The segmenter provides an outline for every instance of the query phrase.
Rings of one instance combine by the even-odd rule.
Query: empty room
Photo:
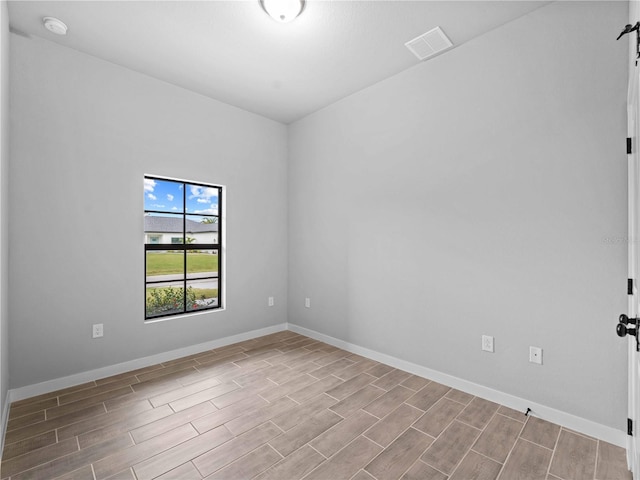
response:
[[[637,143],[640,129],[640,1],[330,0],[0,1],[0,479],[235,480],[640,480],[640,157]]]

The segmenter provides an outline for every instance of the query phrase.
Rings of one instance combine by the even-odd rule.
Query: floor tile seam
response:
[[[246,452],[242,455],[221,466],[221,467],[213,471],[209,472],[207,476],[206,476],[198,469],[199,472],[203,478],[207,478],[227,467],[234,463],[235,463],[246,457],[252,453],[266,445],[270,448],[281,457],[282,457],[279,461],[286,458],[278,452],[274,447],[269,444],[270,440],[257,446]],[[226,444],[235,439],[239,437],[234,437],[221,444],[217,446],[198,456],[204,455],[210,452],[214,449]],[[257,428],[261,425],[264,425],[265,423],[270,422],[270,420],[263,423],[253,428]]]
[[[496,479],[500,479],[500,477],[507,464],[516,445],[521,438],[521,436],[526,426],[527,422],[523,422],[523,423],[519,433],[518,434],[502,464],[497,476]],[[546,475],[548,476],[548,466]],[[538,445],[535,442],[534,445]],[[521,439],[524,440],[526,439]]]
[[[418,455],[418,457],[411,463],[409,467],[402,472],[398,478],[400,479],[405,475],[406,475],[408,471],[410,471],[413,467],[415,465],[419,462],[421,462],[420,458],[424,453],[423,451],[422,454]],[[377,479],[374,475],[369,472],[366,473],[370,473],[373,477]]]
[[[53,461],[80,450],[79,442],[77,437],[75,437],[76,441],[77,450],[68,453],[60,456],[44,460],[40,463],[31,466],[25,470],[14,472],[12,476],[21,474],[45,464]],[[36,452],[55,445],[56,444],[51,444],[35,450],[31,450],[20,455],[16,456],[4,461],[2,461],[2,465],[15,460],[29,456]]]
[[[136,443],[131,431],[127,431],[132,444],[120,449],[116,452],[100,458],[96,460],[91,464],[92,470],[94,473],[94,480],[97,478],[94,467],[93,468],[94,463],[101,461],[114,455],[117,455],[146,442],[155,439],[159,436],[180,428],[188,424],[183,424],[149,438],[139,443]],[[133,472],[133,467],[138,464],[157,456],[164,454],[167,451],[185,443],[201,435],[199,434],[197,429],[190,423],[188,423],[197,435],[187,438],[186,438],[179,442],[174,444],[170,447],[146,457],[127,467]],[[137,476],[134,471],[134,478],[137,478]]]
[[[464,406],[466,408],[475,398],[479,398],[473,395],[471,399],[470,399],[468,403],[465,403],[461,401],[457,400],[447,396],[451,391],[455,390],[456,389],[452,388],[442,397]]]
[[[552,449],[549,448],[527,439],[522,437],[518,437],[518,439],[533,445],[537,447],[543,448],[543,449],[551,452],[555,452],[555,447]]]
[[[258,425],[258,427],[268,422],[272,423],[276,428],[282,432],[281,434],[274,438],[279,438],[282,434],[286,434],[288,432],[270,420],[268,420],[262,423],[263,424]],[[258,428],[256,427],[255,427],[253,428]],[[269,443],[268,441],[267,443]]]
[[[369,475],[376,480],[378,480],[375,476],[371,475],[368,471],[367,473],[363,468],[361,468],[351,476],[348,480],[352,480],[362,471]]]
[[[472,450],[472,446],[470,446],[464,454],[465,455],[462,455],[460,459],[455,466],[451,471],[451,473],[447,474],[447,478],[450,478],[455,472],[471,450]],[[472,445],[474,445],[476,441],[477,441],[481,434],[482,433],[478,433]],[[466,423],[462,422],[465,425],[467,425]],[[476,428],[474,427],[469,425],[472,428]],[[456,422],[456,419],[452,420]],[[477,427],[476,430],[478,430]]]
[[[378,416],[364,409],[368,406],[368,404],[363,407],[362,407],[358,410],[361,410],[376,418],[377,420],[372,427],[385,418],[394,411],[398,408],[401,406],[399,405],[398,407],[388,414],[382,417],[378,417]],[[337,412],[333,412],[335,413],[339,415]],[[358,411],[357,409],[356,412]]]
[[[402,381],[397,385],[403,386],[403,387],[413,391],[413,392],[417,392],[421,390],[430,384],[434,382],[435,381],[425,378],[427,377],[423,377],[413,374],[428,381],[426,384],[421,387],[417,389],[412,388],[405,385],[404,386],[404,382],[408,380],[408,378]]]
[[[492,459],[473,450],[473,448],[469,448],[461,458],[458,462],[456,466],[452,469],[450,474],[448,474],[447,479],[451,478],[455,473],[463,462],[465,458],[469,455],[470,452],[473,452],[484,457],[501,465],[501,470],[504,465]]]
[[[79,449],[51,459],[42,462],[31,466],[25,470],[13,473],[9,479],[16,475],[20,475],[26,473],[24,472],[29,472],[49,463],[59,460],[74,454],[78,453],[82,449]],[[82,465],[81,467],[87,465]],[[7,479],[2,479],[5,480]]]
[[[563,430],[570,434],[573,434],[579,437],[581,437],[591,441],[595,441],[596,445],[596,454],[591,479],[595,478],[596,473],[596,469],[595,469],[597,462],[597,452],[598,440],[591,437],[588,437],[577,432],[571,431],[562,427],[561,428],[561,433]]]
[[[321,463],[321,464],[329,458],[314,447],[309,443],[312,441],[310,441],[306,443],[298,449],[296,451],[305,446],[307,446],[316,452],[324,458],[324,459]],[[318,436],[314,438],[314,440],[320,436],[319,434]]]
[[[67,389],[66,387],[65,389],[61,389],[49,392],[42,395],[48,395],[36,401],[24,403],[24,404],[18,406],[24,406],[29,405],[33,403],[37,403],[41,401],[51,400],[56,397],[57,404],[60,405],[59,402],[60,392]],[[87,385],[83,388],[77,391],[77,392],[104,385],[102,384],[97,384],[95,380],[93,380],[84,383],[93,383],[93,385]],[[22,400],[20,400],[11,403],[10,408],[15,404],[19,404]],[[31,398],[39,397],[41,395],[37,395]],[[67,388],[72,388],[76,386],[74,386]],[[69,392],[70,393],[77,393],[75,392]],[[29,400],[28,398],[23,400]]]
[[[521,421],[512,417],[499,412],[498,410],[496,413],[496,414],[508,419],[515,421],[524,425],[526,424],[526,419],[525,421]]]
[[[503,463],[502,461],[501,461],[495,458],[493,458],[476,450],[472,446],[469,451],[477,454],[485,458],[501,465],[501,466],[505,464],[506,462],[506,457]],[[514,444],[515,446],[515,441]]]
[[[600,440],[597,440],[596,443],[595,461],[594,468],[594,472],[593,479],[596,480],[598,465],[600,449]]]
[[[7,428],[6,433],[9,433],[24,428],[31,427],[33,426],[44,422],[47,421],[46,414],[45,412],[45,418],[32,423],[31,423],[17,427],[11,428],[10,429],[7,423]]]
[[[554,449],[553,447],[551,457],[549,461],[549,465],[547,467],[547,474],[546,472],[547,478],[550,474],[550,472],[551,466],[555,457],[557,447],[562,429],[561,427],[558,431],[554,444]],[[535,445],[534,441],[529,443],[534,443]],[[527,439],[522,439],[525,440]]]
[[[426,451],[429,448],[435,443],[436,439],[432,436],[418,429],[413,427],[413,422],[403,430],[395,437],[390,441],[386,447],[382,446],[374,440],[366,436],[364,431],[361,435],[366,437],[366,438],[382,448],[383,450],[377,455],[368,463],[371,463],[376,457],[384,452],[389,446],[410,429],[412,428],[422,434],[427,436],[432,439],[433,439],[431,443],[424,450],[418,457],[418,458],[422,456]],[[377,422],[366,430],[367,431],[375,426],[379,422]]]
[[[15,441],[15,442],[5,443],[5,447],[12,444],[24,441],[28,439],[54,431],[56,432],[56,443],[58,443],[58,429],[73,425],[87,420],[90,418],[79,418],[74,421],[70,423],[49,429],[45,431],[36,433],[28,437]],[[104,410],[105,411],[96,415],[92,415],[92,417],[103,415],[109,413],[106,409],[104,402],[102,404]],[[36,424],[33,424],[22,428],[28,428]],[[22,429],[18,429],[10,431],[13,432],[17,431]],[[61,417],[54,417],[53,421],[54,420]],[[6,442],[6,435],[5,437],[5,442]],[[41,423],[43,422],[38,422],[38,424]]]
[[[186,411],[184,410],[181,411],[172,413],[168,415],[141,425],[131,430],[127,430],[132,440],[134,445],[138,445],[155,438],[166,433],[186,425],[190,425],[198,435],[202,435],[193,423],[194,421],[198,420],[203,417],[216,412],[208,412],[196,417],[189,420],[165,431],[158,433],[139,442],[136,442],[133,436],[133,431],[140,429],[157,422],[165,420],[169,418],[175,414]],[[90,433],[91,431],[87,432],[82,433]],[[206,401],[201,403],[207,403]],[[216,408],[215,406],[212,407]]]
[[[375,442],[367,437],[366,437],[361,433],[335,452],[330,456],[328,457],[324,456],[326,457],[328,462],[329,461],[335,457],[341,452],[356,441],[358,438],[363,437],[378,446],[381,446]],[[316,469],[326,462],[322,462],[321,464],[317,466],[314,470]],[[310,474],[313,470],[309,472],[302,478],[304,478]],[[377,457],[381,452],[380,452],[375,456]]]
[[[26,413],[17,417],[11,417],[10,413],[9,416],[7,420],[8,423],[18,419],[23,418],[27,416],[34,415],[40,412],[44,412],[46,419],[46,412],[47,408],[43,408],[30,412]],[[54,407],[49,407],[52,408],[56,408]],[[60,405],[55,405],[58,406]]]
[[[453,421],[457,421],[460,423],[461,423],[466,426],[470,427],[479,432],[478,436],[484,431],[484,427],[483,429],[480,429],[472,425],[471,425],[460,419],[457,417],[463,412],[459,412],[461,413],[453,419]]]
[[[560,425],[559,424],[561,431],[562,431],[582,437],[588,440],[598,442],[599,440],[595,438],[581,433],[574,430],[571,430],[567,428]]]
[[[484,433],[484,431],[494,418],[498,412],[500,404],[497,404],[498,406],[489,419],[484,425],[482,428],[475,427],[474,425],[471,425],[463,420],[459,419],[458,417],[463,414],[466,408],[461,411],[456,417],[457,420],[466,425],[470,426],[479,430]],[[467,406],[468,407],[471,403],[474,400],[472,399]],[[474,397],[475,398],[473,399],[478,398],[481,400],[485,400],[478,397]]]
[[[441,473],[448,479],[452,474],[447,474],[443,471],[439,469],[425,460],[420,457],[418,460],[431,468],[432,468],[438,472]]]
[[[229,443],[237,438],[223,425],[214,428],[223,427],[230,434],[230,438],[223,442],[214,446],[206,451],[201,453],[195,457],[190,458],[187,462],[174,466],[169,470],[159,475],[162,475],[186,463],[191,462],[194,466],[202,478],[206,477],[197,467],[193,460],[207,454],[213,450]],[[134,467],[153,458],[158,457],[162,455],[169,450],[173,449],[182,445],[189,441],[201,436],[196,428],[192,426],[198,435],[186,439],[176,444],[171,447],[139,461],[130,467],[134,474],[134,477],[137,478]]]
[[[417,427],[413,427],[421,432],[430,436],[435,439],[434,442],[438,440],[447,429],[451,426],[453,422],[457,420],[457,416],[449,421],[439,434],[435,437],[427,432],[424,431]],[[430,411],[433,406],[428,410],[423,412],[418,418],[410,425],[413,426],[426,414]],[[410,407],[420,410],[419,408],[406,404]]]
[[[314,360],[311,361],[307,363],[312,363],[318,368],[322,368],[322,365],[319,364]],[[289,365],[285,363],[284,364],[284,365],[291,369],[295,368]],[[316,378],[315,376],[314,378]]]
[[[45,412],[54,408],[58,408],[66,406],[70,406],[75,403],[84,401],[91,398],[96,397],[109,392],[112,392],[119,389],[127,387],[132,391],[124,394],[125,395],[132,393],[136,393],[136,392],[131,385],[125,385],[127,386],[122,386],[94,395],[88,397],[84,397],[80,399],[70,402],[60,404],[56,407],[52,407],[48,409],[45,409]],[[101,402],[97,402],[96,404],[100,403],[104,404],[104,400]],[[116,396],[112,398],[117,398]],[[92,404],[87,405],[91,406]]]
[[[405,400],[403,403],[410,407],[414,408],[423,412],[423,414],[429,411],[438,402],[436,402],[432,405],[426,410],[416,406],[409,403]],[[409,400],[408,398],[407,400]]]
[[[484,433],[489,424],[493,421],[497,414],[499,408],[499,406],[491,416],[490,418],[480,430],[482,431],[481,436],[483,432]],[[479,438],[479,436],[474,443],[475,446],[475,444]]]

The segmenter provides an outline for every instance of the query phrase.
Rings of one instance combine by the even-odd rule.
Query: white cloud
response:
[[[172,194],[167,194],[167,198],[169,201],[173,201],[174,197]]]
[[[165,205],[155,204],[152,205],[150,205],[159,209],[165,208]]]
[[[147,193],[149,194],[147,195],[150,200],[157,200],[157,197],[151,193]]]
[[[191,195],[190,195],[189,199],[197,198],[200,203],[210,203],[210,200],[213,196],[217,198],[218,194],[218,189],[210,187],[203,187],[191,185],[190,188]],[[207,200],[207,202],[200,202],[200,200]]]
[[[144,181],[144,191],[147,192],[153,192],[156,185],[156,183],[155,181],[151,179],[145,178]]]
[[[175,205],[172,209],[173,211],[177,211],[178,209]]]
[[[205,198],[198,198],[197,201],[198,203],[202,203],[209,204],[210,202],[210,200]]]

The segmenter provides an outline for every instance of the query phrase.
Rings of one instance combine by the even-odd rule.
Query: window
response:
[[[222,280],[220,265],[221,245],[221,225],[219,218],[222,205],[222,187],[183,181],[144,176],[145,279],[145,320],[220,308]]]

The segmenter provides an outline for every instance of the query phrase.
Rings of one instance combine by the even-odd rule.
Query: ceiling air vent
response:
[[[449,40],[440,27],[435,27],[435,28],[404,44],[419,60],[424,60],[437,54],[453,46],[452,42]]]

